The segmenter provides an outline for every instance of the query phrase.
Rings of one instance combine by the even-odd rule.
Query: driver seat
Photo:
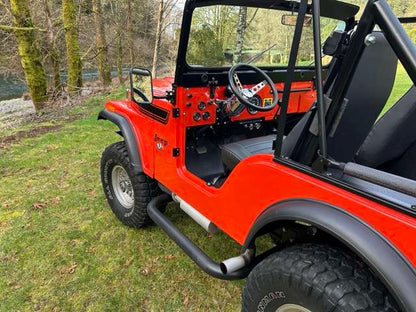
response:
[[[276,138],[276,134],[270,135],[259,137],[247,139],[231,143],[226,144],[221,147],[221,157],[223,162],[228,169],[233,170],[236,165],[242,160],[250,156],[260,154],[273,154],[273,143]]]

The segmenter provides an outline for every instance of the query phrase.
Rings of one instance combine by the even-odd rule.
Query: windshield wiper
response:
[[[273,45],[257,54],[251,58],[247,61],[247,64],[251,64],[252,62],[256,60],[262,56],[267,52],[274,48],[277,44],[273,44]]]

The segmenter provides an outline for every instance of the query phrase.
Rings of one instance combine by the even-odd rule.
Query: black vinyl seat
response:
[[[355,161],[360,164],[369,167],[378,169],[410,179],[416,180],[416,87],[412,86],[408,92],[389,110],[377,121],[368,135],[355,157]]]
[[[367,136],[386,104],[393,88],[396,76],[398,59],[396,55],[382,32],[375,31],[369,35],[373,37],[366,46],[358,64],[351,82],[348,88],[343,105],[340,110],[332,129],[328,129],[328,155],[339,162],[348,162],[353,160],[355,155]]]
[[[328,149],[331,157],[339,161],[351,161],[385,105],[393,87],[398,60],[383,34],[379,32],[372,32],[373,40],[365,48],[350,85],[347,91],[345,104],[337,119],[337,124],[331,131],[328,141]],[[276,138],[276,134],[252,139],[247,139],[221,146],[221,156],[223,162],[230,171],[243,159],[252,155],[267,153],[273,153],[273,142]],[[307,131],[317,135],[317,117],[314,109],[308,112],[304,116],[292,130],[284,140],[282,148],[283,154],[288,157],[292,156],[301,136]]]
[[[273,153],[273,142],[276,138],[276,134],[265,136],[260,137],[247,139],[231,143],[226,144],[221,147],[221,157],[223,162],[227,168],[231,170],[242,160],[250,156],[260,154],[269,154]]]

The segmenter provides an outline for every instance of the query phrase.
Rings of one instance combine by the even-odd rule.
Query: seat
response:
[[[398,59],[382,32],[375,31],[370,36],[374,37],[372,43],[366,46],[354,74],[345,96],[345,100],[339,112],[334,125],[328,131],[328,152],[329,156],[340,162],[348,162],[353,160],[356,153],[364,141],[386,104],[393,88],[398,64]]]
[[[254,155],[261,154],[269,154],[273,153],[273,142],[276,138],[276,134],[260,137],[247,139],[236,142],[226,144],[221,146],[221,157],[223,162],[228,169],[232,170],[239,162],[247,157]]]
[[[411,179],[416,180],[416,121],[416,87],[412,86],[404,96],[376,122],[355,157],[355,161],[362,165],[378,169],[404,177]]]

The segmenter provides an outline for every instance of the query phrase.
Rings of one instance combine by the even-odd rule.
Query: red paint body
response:
[[[186,170],[184,156],[186,127],[215,123],[216,104],[206,105],[212,117],[208,120],[196,122],[192,119],[192,114],[198,110],[197,105],[199,101],[209,101],[209,87],[189,90],[178,88],[176,94],[176,105],[180,110],[181,118],[172,118],[172,104],[166,100],[154,100],[154,105],[170,112],[166,124],[147,117],[132,100],[114,101],[107,103],[106,108],[111,111],[115,111],[127,119],[133,127],[138,142],[144,172],[155,179],[196,208],[223,231],[239,243],[243,244],[252,225],[260,214],[268,207],[274,203],[293,198],[304,198],[316,200],[344,209],[368,224],[388,239],[416,267],[416,219],[328,183],[275,162],[269,154],[251,156],[240,162],[227,179],[223,186],[219,188],[210,187],[203,180]],[[289,105],[289,113],[299,113],[306,112],[315,100],[312,82],[294,82],[291,89],[312,89],[308,91],[292,93]],[[166,90],[170,90],[173,78],[154,80],[154,90],[156,95],[164,95]],[[155,136],[164,140],[168,143],[160,150],[156,149]],[[273,118],[275,111],[260,113],[254,117],[262,117],[268,120]],[[246,112],[243,112],[236,120],[254,118]],[[172,150],[177,146],[181,152],[179,157],[173,157]],[[219,87],[215,98],[220,98],[224,88]],[[269,91],[266,87],[259,96],[266,97]],[[277,84],[277,89],[282,89],[283,85]],[[191,99],[186,96],[190,93],[194,94]],[[190,102],[191,106],[186,105]]]

